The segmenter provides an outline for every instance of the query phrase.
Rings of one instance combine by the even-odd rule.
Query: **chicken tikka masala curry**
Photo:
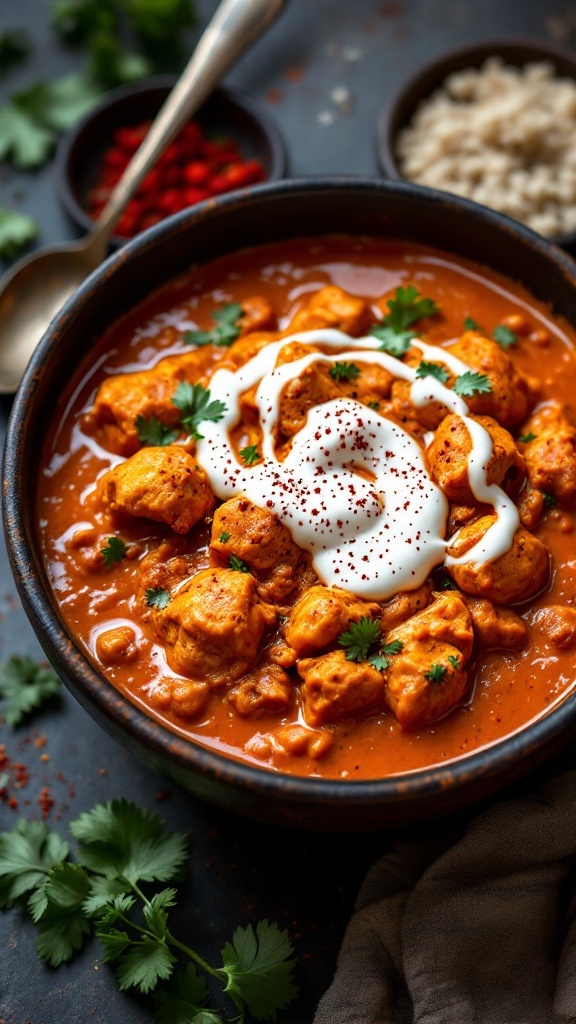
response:
[[[38,517],[48,572],[66,625],[110,683],[170,728],[224,754],[282,772],[346,779],[375,778],[449,761],[509,735],[562,700],[574,685],[575,606],[576,364],[573,331],[514,283],[474,265],[414,244],[381,239],[330,238],[293,241],[243,252],[197,268],[161,290],[108,331],[62,398],[44,454]]]

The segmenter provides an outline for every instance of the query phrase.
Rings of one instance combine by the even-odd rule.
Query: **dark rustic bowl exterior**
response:
[[[508,64],[518,67],[530,62],[549,61],[560,76],[576,79],[576,53],[550,43],[529,39],[513,38],[508,40],[496,40],[460,47],[441,55],[411,75],[386,100],[380,113],[377,130],[378,157],[383,174],[391,180],[406,180],[401,173],[396,156],[396,140],[401,129],[407,126],[420,103],[441,87],[446,78],[453,73],[471,67],[480,67],[490,56],[499,56]],[[552,241],[574,254],[576,250],[576,233],[555,237]]]
[[[115,129],[154,118],[177,80],[174,75],[161,75],[109,91],[98,105],[82,118],[74,128],[64,136],[58,149],[56,165],[56,182],[60,199],[69,216],[84,231],[90,230],[94,223],[86,208],[87,195],[95,183],[99,160],[110,143]],[[229,135],[237,142],[246,158],[256,158],[261,162],[267,182],[279,180],[285,176],[287,167],[286,148],[281,134],[274,121],[258,103],[230,89],[218,87],[194,115],[204,130],[216,135]],[[126,243],[126,238],[114,235],[111,240],[113,248]]]
[[[147,716],[102,677],[63,624],[43,565],[36,525],[35,485],[47,422],[53,414],[54,398],[66,385],[79,361],[109,325],[154,289],[192,266],[232,252],[240,239],[251,246],[301,236],[338,233],[399,236],[433,244],[518,279],[558,313],[576,323],[576,266],[569,257],[520,225],[469,202],[408,184],[356,179],[314,179],[265,185],[229,195],[176,215],[124,246],[88,279],[53,322],[33,356],[15,401],[7,437],[3,484],[5,532],[13,571],[26,611],[50,661],[78,701],[112,735],[150,765],[196,795],[229,809],[271,822],[314,829],[368,830],[440,815],[479,800],[538,765],[570,739],[576,722],[576,692],[569,696],[550,713],[513,736],[486,749],[441,766],[377,780],[349,782],[294,777],[235,762],[171,732]]]

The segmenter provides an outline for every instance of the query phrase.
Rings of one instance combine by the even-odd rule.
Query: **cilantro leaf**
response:
[[[0,697],[5,702],[0,710],[8,726],[13,727],[18,725],[28,714],[42,706],[42,704],[60,692],[60,682],[56,674],[48,665],[37,662],[29,656],[13,656],[0,667]]]
[[[37,941],[37,947],[40,958],[55,967],[71,959],[74,953],[82,947],[85,938],[91,931],[91,926],[84,913],[83,903],[90,889],[89,878],[80,866],[64,862],[53,867],[43,888],[43,893],[46,903],[43,911],[37,920],[40,928],[40,935]]]
[[[31,50],[31,45],[29,37],[25,31],[17,29],[8,29],[0,35],[0,73],[3,74],[10,69],[24,60]]]
[[[244,561],[233,554],[231,554],[229,560],[229,568],[234,571],[245,573],[249,573],[250,571],[249,567]]]
[[[380,407],[380,402],[376,400],[372,400],[367,403],[369,408],[373,409],[374,411],[378,411]]]
[[[202,435],[197,431],[198,424],[203,421],[218,422],[223,418],[227,410],[226,405],[218,400],[210,402],[211,392],[199,384],[190,384],[186,382],[181,382],[172,398],[172,402],[183,412],[182,423],[193,439],[202,439]]]
[[[544,507],[551,509],[557,506],[557,502],[554,496],[548,493],[543,493]]]
[[[505,325],[501,324],[494,329],[493,334],[494,339],[501,348],[506,349],[517,344],[517,337],[515,333]]]
[[[527,433],[529,434],[523,435],[519,435],[517,440],[522,443],[528,443],[536,439],[538,435],[537,435],[532,432]]]
[[[119,966],[116,973],[119,989],[123,991],[131,987],[135,987],[145,994],[155,987],[159,979],[166,980],[172,974],[173,966],[177,960],[164,941],[145,935],[142,941],[132,941],[129,950],[121,956]],[[99,929],[96,934],[102,939],[102,934]]]
[[[395,640],[385,645],[383,649],[383,653],[387,656],[392,656],[396,655],[402,651],[404,646],[403,642],[399,640]]]
[[[352,382],[357,379],[361,372],[359,367],[355,363],[341,362],[337,362],[334,363],[329,372],[330,376],[337,381],[343,381]]]
[[[15,167],[22,170],[30,170],[38,167],[44,163],[50,156],[54,146],[54,133],[36,122],[13,102],[0,109],[0,160],[11,160]]]
[[[454,671],[458,669],[460,664],[460,660],[457,656],[453,655],[449,655],[447,659],[454,669]]]
[[[108,930],[102,927],[98,929],[97,936],[99,940],[104,948],[104,955],[102,959],[106,962],[112,962],[120,956],[130,945],[132,941],[127,932],[111,927]]]
[[[13,94],[8,104],[0,109],[0,159],[10,159],[18,169],[33,169],[45,162],[54,148],[57,133],[66,131],[93,106],[100,94],[81,75],[70,75],[52,82],[38,81],[25,90]]]
[[[30,217],[7,207],[0,207],[0,258],[10,261],[15,258],[24,247],[36,237],[38,230],[36,222]]]
[[[218,540],[222,543],[226,543],[230,538],[230,534],[225,531],[223,531],[220,535]]]
[[[183,1024],[223,1024],[222,1016],[205,1007],[209,996],[205,980],[199,974],[191,963],[185,970],[181,970],[175,973],[169,991],[155,993],[156,1018],[160,1024],[174,1024],[177,1020]]]
[[[56,832],[51,832],[42,821],[29,821],[22,819],[16,825],[12,831],[0,833],[0,907],[9,906],[22,895],[43,886],[47,878],[49,870],[68,856],[69,848]]]
[[[360,662],[367,659],[370,647],[379,641],[381,636],[380,622],[363,616],[358,622],[350,624],[350,630],[339,635],[338,643],[346,649],[346,660]]]
[[[186,839],[182,833],[164,831],[162,819],[133,803],[120,799],[97,805],[90,812],[82,814],[70,826],[70,830],[80,844],[77,856],[78,862],[92,872],[109,877],[119,876],[132,884],[141,881],[168,881],[175,877],[187,858]]]
[[[211,344],[221,347],[230,346],[240,334],[241,326],[239,322],[244,314],[242,308],[238,302],[224,304],[217,310],[212,311],[210,315],[217,325],[209,331],[195,330],[186,332],[183,339],[185,343],[193,344],[200,346]]]
[[[416,377],[419,378],[432,377],[444,384],[449,378],[450,374],[445,368],[437,364],[423,360],[420,363],[416,371]]]
[[[383,672],[389,667],[389,661],[382,653],[378,653],[373,655],[368,658],[369,663],[378,671]]]
[[[435,315],[440,312],[439,308],[431,298],[422,298],[414,284],[406,287],[398,287],[393,298],[389,299],[387,304],[389,311],[384,321],[396,331],[403,331],[422,318]]]
[[[478,325],[473,318],[468,316],[464,321],[464,327],[465,331],[471,331],[479,329]]]
[[[258,462],[261,457],[257,450],[257,445],[252,445],[244,448],[239,451],[239,454],[247,466],[251,466]]]
[[[389,658],[400,653],[404,645],[402,641],[396,640],[382,646],[377,654],[373,655],[368,659],[371,665],[379,671],[383,672],[389,667],[390,663]]]
[[[492,385],[489,379],[486,375],[470,371],[467,371],[456,378],[453,389],[455,393],[462,397],[470,397],[477,393],[490,393],[492,390]]]
[[[378,325],[375,327],[371,328],[371,334],[381,341],[380,349],[386,351],[397,358],[401,358],[409,350],[412,339],[416,336],[416,332],[410,330],[397,332],[392,327],[384,325]]]
[[[247,1006],[251,1014],[258,1020],[275,1020],[277,1010],[284,1009],[299,991],[293,979],[295,961],[291,958],[294,951],[286,932],[265,920],[260,920],[256,926],[256,932],[250,924],[247,928],[237,928],[233,935],[232,943],[227,943],[222,951],[223,972],[227,977],[225,989],[240,1010]]]
[[[177,439],[180,433],[178,429],[172,429],[153,416],[146,420],[141,414],[135,419],[135,424],[140,442],[144,445],[153,446],[166,446],[174,443]]]
[[[155,588],[148,588],[145,593],[146,601],[148,606],[162,610],[167,607],[171,600],[171,597],[168,591],[160,587]]]
[[[109,536],[105,547],[100,549],[106,569],[112,567],[115,563],[120,561],[126,556],[127,550],[127,546],[124,540],[114,536]]]
[[[435,663],[431,667],[424,675],[424,678],[434,683],[441,683],[447,671],[445,666]]]

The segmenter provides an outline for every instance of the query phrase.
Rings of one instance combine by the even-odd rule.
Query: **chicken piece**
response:
[[[316,353],[321,353],[321,349],[317,346],[307,344],[297,341],[287,342],[280,350],[275,363],[277,367],[288,363],[296,361],[308,355]]]
[[[283,388],[280,397],[278,421],[278,430],[280,435],[286,438],[292,437],[306,425],[308,411],[313,407],[345,394],[345,389],[335,380],[330,375],[331,364],[324,362],[314,362],[305,368],[300,375],[291,379]]]
[[[380,605],[358,599],[347,591],[334,587],[327,587],[320,584],[309,588],[292,608],[284,629],[284,636],[289,646],[296,651],[299,657],[315,653],[335,642],[340,634],[348,630],[351,623],[357,622],[364,617],[375,619],[380,617],[381,609]]]
[[[524,374],[516,368],[510,357],[502,350],[496,342],[485,337],[477,331],[468,331],[454,344],[447,347],[447,351],[456,356],[469,366],[474,371],[488,376],[492,390],[488,393],[477,393],[465,399],[470,411],[478,415],[492,416],[504,428],[512,430],[524,420],[538,399],[540,388],[537,380]]]
[[[350,397],[356,397],[360,400],[366,402],[370,400],[380,400],[387,399],[391,393],[393,377],[385,368],[375,363],[364,362],[359,358],[356,363],[360,370],[360,374],[352,384]]]
[[[488,600],[481,598],[473,598],[467,595],[462,596],[471,614],[475,639],[480,650],[497,649],[516,649],[522,647],[527,642],[528,634],[524,621],[510,608],[498,607]]]
[[[270,302],[265,297],[257,295],[245,298],[240,303],[242,311],[242,315],[239,322],[240,330],[240,337],[244,337],[253,332],[272,331],[276,330],[277,326],[276,316],[273,308]]]
[[[204,682],[177,679],[172,681],[170,706],[172,711],[181,717],[188,719],[196,718],[203,713],[210,696],[210,687]]]
[[[476,499],[468,483],[468,462],[472,449],[472,443],[464,418],[451,413],[440,423],[433,440],[426,451],[427,460],[433,477],[449,500],[464,505],[474,505]],[[502,485],[505,491],[518,486],[525,474],[524,462],[510,433],[499,425],[493,418],[486,416],[472,416],[471,418],[486,430],[492,442],[492,454],[484,467],[488,484]]]
[[[337,650],[319,657],[304,659],[298,662],[298,671],[303,680],[301,690],[304,717],[307,724],[314,727],[372,711],[384,705],[384,677],[367,661],[359,663],[346,660],[345,651]]]
[[[294,542],[289,531],[276,515],[261,508],[245,497],[239,496],[223,503],[214,514],[210,543],[211,553],[228,563],[230,556],[234,555],[246,563],[256,580],[257,593],[264,599],[276,603],[282,600],[299,584],[299,567],[307,561],[308,556]]]
[[[149,604],[147,598],[147,591],[161,589],[171,594],[186,580],[208,567],[208,556],[202,544],[198,549],[195,544],[189,551],[189,539],[182,536],[172,535],[147,553],[139,564],[139,571],[137,597],[140,617],[146,620],[150,617],[154,606]]]
[[[397,594],[381,607],[380,622],[382,634],[385,634],[428,606],[432,599],[432,582],[428,579],[424,584],[412,591]]]
[[[398,640],[405,646],[414,641],[432,641],[455,647],[462,657],[464,664],[469,660],[472,652],[474,638],[470,613],[461,595],[452,590],[434,594],[434,601],[423,610],[386,634],[386,644]]]
[[[293,697],[293,687],[287,674],[281,667],[275,664],[264,663],[243,677],[240,683],[229,692],[228,699],[241,717],[254,717],[264,713],[275,713],[286,710],[289,706]]]
[[[576,647],[576,609],[569,606],[557,605],[551,605],[540,610],[535,617],[535,625],[544,633],[548,642],[560,650],[568,650]]]
[[[217,368],[227,369],[233,372],[242,366],[259,353],[268,344],[277,340],[279,335],[275,332],[257,331],[240,337],[226,350],[222,350],[225,354]]]
[[[353,337],[358,337],[365,334],[373,320],[369,307],[363,299],[353,296],[336,286],[331,285],[323,288],[311,296],[307,304],[297,312],[288,326],[286,333],[292,334],[297,332],[325,328],[336,328]]]
[[[544,496],[541,491],[532,489],[529,483],[522,491],[518,499],[517,504],[520,520],[523,526],[532,531],[534,530],[540,521],[544,510]]]
[[[92,410],[83,417],[82,425],[87,434],[94,436],[104,448],[117,454],[129,456],[139,449],[140,445],[136,423],[138,416],[148,419],[154,417],[166,426],[175,427],[181,422],[182,412],[171,400],[179,384],[184,381],[201,382],[212,369],[215,361],[222,359],[225,351],[207,346],[196,350],[164,358],[153,369],[115,375],[102,382],[97,392]]]
[[[437,401],[433,401],[421,407],[414,406],[411,400],[411,385],[409,381],[395,380],[391,388],[391,395],[392,407],[395,417],[413,433],[421,437],[424,431],[435,430],[449,412],[448,407]]]
[[[169,525],[177,533],[182,534],[187,532],[213,508],[214,500],[205,472],[184,448],[174,445],[161,447],[145,447],[104,475],[98,483],[97,498],[113,512],[151,519]]]
[[[536,435],[530,442],[519,441],[519,447],[524,456],[529,481],[533,489],[549,494],[560,502],[570,502],[576,493],[576,428],[568,410],[555,401],[540,407],[522,427],[522,436]]]
[[[103,665],[117,665],[134,661],[138,656],[139,652],[135,630],[129,626],[125,625],[112,628],[101,632],[96,640],[95,651],[96,655]]]
[[[549,554],[545,544],[520,525],[515,534],[510,549],[497,559],[480,564],[471,561],[453,565],[447,563],[446,570],[460,589],[471,596],[487,598],[497,604],[509,605],[527,600],[543,588],[549,578]],[[453,539],[448,551],[449,555],[459,558],[469,552],[496,521],[495,515],[486,515],[463,527]]]
[[[428,724],[443,716],[460,701],[466,690],[468,678],[464,665],[464,660],[458,648],[448,643],[431,638],[416,639],[410,636],[399,653],[390,659],[389,667],[385,674],[385,696],[386,702],[403,728],[410,729]],[[404,627],[400,628],[387,638],[400,639],[400,632]]]
[[[273,625],[276,619],[276,612],[272,607],[260,601],[256,591],[256,581],[252,575],[227,569],[210,568],[202,571],[185,584],[165,609],[155,612],[152,617],[156,630],[165,642],[167,662],[174,671],[190,677],[196,682],[206,682],[214,689],[237,680],[254,666],[265,629]]]

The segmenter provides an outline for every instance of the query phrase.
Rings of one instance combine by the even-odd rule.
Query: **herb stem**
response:
[[[221,981],[222,977],[221,972],[213,968],[201,957],[192,949],[179,940],[167,929],[165,938],[166,942],[178,949],[192,960],[206,972]]]

